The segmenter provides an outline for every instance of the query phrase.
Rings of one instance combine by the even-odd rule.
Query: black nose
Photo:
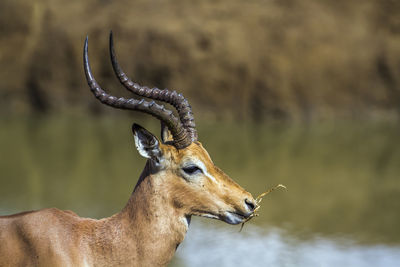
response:
[[[247,206],[250,210],[250,211],[254,211],[255,207],[255,203],[252,201],[246,198],[245,201],[245,202]]]

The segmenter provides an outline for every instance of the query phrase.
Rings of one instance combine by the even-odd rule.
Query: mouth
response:
[[[253,213],[249,213],[245,214],[237,212],[230,211],[226,211],[221,214],[216,214],[208,212],[195,212],[197,213],[192,215],[197,215],[202,217],[220,220],[233,225],[239,224],[247,220],[252,214]]]
[[[246,219],[250,217],[252,213],[244,214],[236,212],[232,212],[228,211],[224,213],[221,219],[222,220],[229,224],[235,225],[243,222],[247,220]]]

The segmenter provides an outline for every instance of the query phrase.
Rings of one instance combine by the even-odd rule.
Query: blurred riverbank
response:
[[[115,79],[108,57],[108,32],[114,30],[117,54],[123,67],[132,79],[145,85],[178,90],[188,97],[196,112],[219,118],[250,119],[257,121],[274,120],[291,120],[310,121],[322,118],[345,118],[398,117],[400,106],[400,3],[392,0],[352,0],[347,2],[307,0],[301,2],[289,0],[281,1],[265,0],[243,1],[232,0],[212,1],[145,1],[141,0],[112,2],[101,0],[80,1],[42,0],[33,1],[17,0],[3,0],[0,5],[0,112],[4,114],[48,113],[76,109],[94,112],[104,111],[88,91],[82,68],[82,50],[84,37],[88,34],[91,63],[99,83],[116,95],[128,95]]]

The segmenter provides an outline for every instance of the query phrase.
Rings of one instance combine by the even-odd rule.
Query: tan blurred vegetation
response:
[[[100,0],[78,1],[44,0],[1,0],[0,5],[0,109],[3,114],[62,111],[77,109],[96,111],[103,110],[89,92],[83,73],[81,56],[84,38],[89,33],[90,56],[94,73],[101,85],[115,94],[127,95],[114,77],[108,55],[108,34],[111,29],[115,32],[116,51],[124,70],[135,80],[145,85],[181,90],[193,104],[196,114],[217,114],[222,117],[251,118],[258,120],[273,118],[309,120],[324,117],[370,117],[376,114],[400,114],[400,2],[395,0],[354,0],[350,1],[320,0],[252,0],[248,1],[228,0],[182,0],[166,1],[156,0],[118,1]]]

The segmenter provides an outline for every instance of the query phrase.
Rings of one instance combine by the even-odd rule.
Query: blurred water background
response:
[[[287,191],[275,191],[265,198],[260,209],[260,216],[247,223],[239,234],[240,228],[211,220],[193,219],[187,237],[179,249],[172,266],[290,266],[389,266],[400,260],[400,185],[399,181],[400,165],[400,147],[398,143],[399,125],[388,122],[367,123],[361,122],[326,122],[309,125],[286,123],[265,124],[209,123],[203,120],[199,125],[199,136],[216,163],[240,184],[255,195],[281,182],[288,187]],[[3,119],[1,123],[0,144],[2,152],[0,167],[2,171],[0,213],[5,214],[26,210],[53,207],[73,210],[82,216],[100,218],[116,213],[124,206],[145,163],[135,150],[130,130],[131,119],[107,116],[100,118],[75,115],[68,116],[28,117],[16,119]],[[158,123],[136,119],[155,133],[159,130]]]
[[[178,90],[188,98],[194,109],[200,139],[217,165],[255,196],[278,183],[286,184],[288,191],[276,190],[263,200],[259,216],[246,224],[243,229],[212,220],[194,218],[185,240],[169,266],[396,266],[400,261],[400,123],[400,2],[391,0],[318,1],[314,0],[194,1],[186,0],[118,1],[2,0],[0,7],[0,215],[49,207],[72,210],[85,217],[103,218],[119,211],[125,204],[145,163],[135,150],[130,130],[131,123],[136,122],[158,134],[159,126],[155,120],[143,115],[110,109],[99,104],[90,93],[83,74],[82,55],[83,39],[89,34],[89,52],[94,74],[101,85],[115,95],[129,96],[115,79],[108,57],[108,32],[112,29],[115,35],[116,52],[125,71],[135,80],[145,85]]]

